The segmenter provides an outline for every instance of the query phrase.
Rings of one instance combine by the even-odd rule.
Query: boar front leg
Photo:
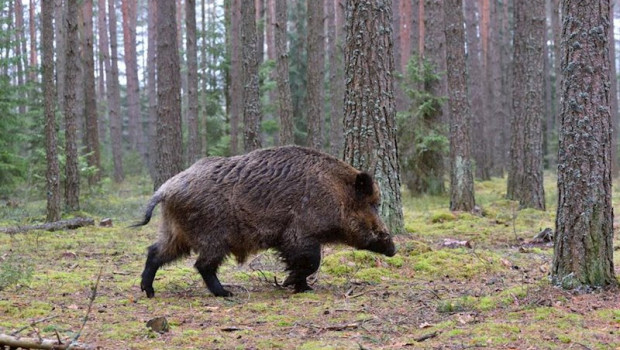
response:
[[[284,260],[287,265],[287,270],[290,271],[289,275],[283,283],[283,286],[288,286],[293,285],[295,293],[313,290],[307,283],[307,277],[317,271],[320,265],[321,253],[319,244],[313,244],[309,246],[297,247],[286,247],[282,253]]]

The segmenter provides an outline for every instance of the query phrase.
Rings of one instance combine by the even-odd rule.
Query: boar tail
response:
[[[137,223],[130,226],[129,227],[133,228],[145,225],[149,222],[152,216],[153,211],[156,206],[163,198],[162,192],[161,191],[157,191],[150,200],[147,205],[145,215],[143,221]]]

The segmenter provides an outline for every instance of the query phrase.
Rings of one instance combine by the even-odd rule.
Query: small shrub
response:
[[[19,283],[28,283],[31,279],[33,271],[33,267],[31,263],[20,257],[15,255],[9,255],[6,259],[0,262],[0,291]]]

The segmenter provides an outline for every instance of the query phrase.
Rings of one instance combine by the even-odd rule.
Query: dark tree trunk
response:
[[[46,213],[46,221],[51,222],[60,220],[61,212],[60,173],[58,158],[56,126],[55,117],[55,102],[56,98],[55,94],[54,77],[54,36],[53,19],[54,3],[51,1],[42,1],[41,6],[42,24],[41,28],[42,48],[42,65],[44,102],[45,124],[46,159],[47,166],[46,179],[47,206]]]
[[[611,136],[610,93],[609,26],[610,0],[591,2],[585,7],[580,1],[562,0],[563,29],[562,34],[562,71],[565,75],[562,84],[562,106],[560,127],[558,169],[558,203],[556,221],[556,233],[554,237],[554,255],[551,273],[553,283],[567,289],[586,288],[619,284],[614,275],[613,250],[613,220],[611,166]]]
[[[241,24],[241,0],[231,0],[231,21],[228,34],[230,38],[230,55],[231,59],[230,76],[230,82],[229,89],[231,98],[230,119],[230,138],[231,142],[230,149],[230,153],[234,155],[239,153],[239,143],[238,139],[239,131],[239,121],[243,114],[244,103],[243,66],[240,40]]]
[[[98,61],[98,79],[97,83],[98,87],[97,92],[98,105],[100,114],[99,125],[99,130],[100,144],[103,146],[110,144],[107,139],[108,130],[104,129],[109,126],[109,117],[107,101],[107,94],[105,86],[106,82],[107,72],[109,72],[109,58],[109,45],[108,32],[107,7],[106,0],[97,0],[97,34],[96,34],[98,49],[97,55]]]
[[[523,0],[515,2],[514,68],[513,83],[513,112],[510,154],[510,170],[508,175],[507,198],[519,201],[521,207],[526,207],[545,210],[545,203],[543,181],[542,124],[544,92],[543,52],[545,21],[544,0]]]
[[[144,146],[141,118],[139,95],[139,86],[137,56],[136,45],[137,9],[137,0],[122,0],[121,6],[122,12],[124,55],[126,71],[127,85],[127,102],[128,130],[129,145],[132,150],[141,152],[139,154],[144,154],[146,150]]]
[[[156,69],[156,61],[157,57],[156,53],[157,43],[157,11],[156,0],[148,0],[148,32],[147,65],[146,69],[147,83],[148,109],[148,128],[147,126],[149,152],[147,152],[147,162],[151,178],[155,181],[157,172],[156,169],[157,147],[157,133],[156,129],[157,121],[157,92]]]
[[[58,101],[58,105],[64,112],[65,104],[65,89],[66,67],[67,25],[66,27],[67,5],[67,0],[55,0],[54,14],[55,20],[55,38],[56,58],[55,62],[56,66],[56,90]]]
[[[382,193],[381,215],[387,225],[393,233],[403,232],[403,220],[400,189],[400,179],[395,130],[395,104],[392,73],[394,68],[392,33],[392,9],[391,0],[380,2],[369,0],[346,0],[346,15],[345,76],[346,80],[345,99],[345,131],[344,160],[361,170],[369,171],[375,178]]]
[[[186,8],[186,39],[187,61],[187,84],[188,82],[187,97],[188,105],[187,112],[188,126],[187,155],[188,163],[191,164],[201,157],[201,140],[199,136],[198,105],[198,75],[196,36],[196,17],[195,0],[185,0]]]
[[[342,17],[342,9],[337,0],[327,0],[327,30],[328,34],[327,50],[329,62],[329,75],[330,117],[330,130],[329,134],[330,140],[330,150],[331,154],[337,157],[341,157],[343,146],[343,128],[342,124],[343,120],[342,116],[344,109],[343,103],[344,95],[343,63],[342,58],[342,28],[337,27],[337,16]]]
[[[610,74],[611,78],[610,85],[610,104],[611,108],[610,110],[612,118],[612,127],[614,131],[612,134],[612,177],[617,177],[620,173],[620,165],[618,161],[618,99],[617,95],[618,89],[618,85],[616,67],[616,58],[615,49],[613,13],[615,5],[614,1],[610,1],[610,17],[611,21],[609,22],[610,26],[608,31],[609,35],[610,69]]]
[[[276,76],[278,91],[278,96],[279,100],[278,107],[280,123],[280,145],[292,144],[294,142],[293,135],[293,127],[292,104],[291,91],[289,81],[289,72],[287,42],[287,0],[275,0],[275,21],[274,36],[276,55]]]
[[[483,29],[478,25],[481,13],[477,9],[476,2],[479,0],[464,0],[464,11],[466,23],[466,33],[467,47],[470,48],[467,55],[468,77],[468,95],[471,102],[472,126],[472,154],[475,161],[476,169],[476,178],[480,180],[490,180],[490,175],[487,146],[485,129],[486,130],[488,126],[485,122],[485,110],[483,107],[483,89],[484,75],[481,68],[481,55],[482,51],[478,35],[478,31]]]
[[[157,91],[158,95],[157,116],[157,148],[155,189],[161,186],[165,181],[179,172],[183,169],[182,135],[181,128],[181,90],[179,56],[179,51],[177,46],[176,5],[174,0],[157,0],[157,13],[163,15],[157,15]]]
[[[444,5],[445,17],[445,25],[447,76],[448,86],[450,86],[448,103],[450,110],[450,162],[451,166],[450,187],[450,210],[471,211],[475,204],[473,179],[470,156],[470,109],[467,92],[465,52],[465,42],[462,0],[446,0]]]
[[[254,1],[249,1],[244,3],[241,9],[241,31],[242,51],[244,94],[244,107],[243,111],[244,131],[244,151],[248,152],[262,147],[261,143],[260,134],[261,109],[259,91],[258,64],[257,49],[256,20],[256,11]]]
[[[124,178],[123,161],[122,122],[120,111],[120,92],[118,60],[117,29],[117,22],[115,0],[108,0],[109,26],[109,34],[111,54],[110,55],[110,64],[106,67],[107,71],[106,74],[108,78],[106,81],[107,85],[107,97],[109,110],[110,128],[110,136],[112,148],[112,153],[114,168],[113,176],[116,183],[121,183]]]
[[[67,0],[67,7],[68,11],[65,23],[67,30],[67,34],[65,78],[65,94],[64,98],[65,102],[64,110],[65,114],[65,151],[66,155],[65,176],[65,205],[69,211],[74,211],[79,210],[79,187],[80,181],[78,167],[77,126],[77,120],[79,113],[79,109],[77,98],[78,86],[81,85],[78,79],[78,73],[80,69],[79,43],[78,32],[78,7],[77,0]]]
[[[323,108],[323,85],[325,46],[324,23],[324,5],[323,0],[313,0],[307,2],[307,19],[308,23],[307,48],[307,105],[308,135],[307,144],[308,146],[319,150],[323,148],[323,121],[324,117]]]
[[[95,82],[94,45],[93,20],[93,5],[92,0],[85,0],[82,4],[82,14],[84,30],[83,66],[84,70],[85,132],[87,159],[87,164],[97,170],[88,176],[88,185],[92,186],[99,182],[101,175],[100,153],[99,140],[99,131],[97,110]]]

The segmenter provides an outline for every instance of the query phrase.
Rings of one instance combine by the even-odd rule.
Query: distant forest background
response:
[[[252,7],[257,40],[255,54],[258,66],[259,105],[258,140],[261,147],[292,143],[320,148],[342,159],[345,82],[343,52],[345,40],[345,5],[343,0],[307,1],[264,0],[244,1],[177,0],[174,17],[156,13],[156,1],[101,0],[85,1],[54,0],[53,4],[54,40],[54,80],[56,87],[56,130],[61,170],[72,153],[65,149],[64,95],[67,74],[75,74],[71,81],[77,88],[75,121],[79,175],[83,186],[94,186],[100,181],[120,181],[131,175],[156,176],[154,156],[158,141],[156,130],[157,93],[156,88],[157,20],[173,20],[180,68],[182,144],[181,149],[184,167],[205,155],[232,155],[244,152],[244,98],[242,50],[247,47],[241,34],[248,8]],[[448,141],[447,75],[443,1],[393,0],[392,30],[399,151],[403,184],[413,194],[446,192]],[[40,199],[45,193],[45,149],[42,77],[42,0],[0,0],[0,195],[6,199],[17,195]],[[472,155],[476,180],[505,175],[510,165],[511,120],[513,101],[515,0],[467,0],[463,1],[468,97],[471,105]],[[555,170],[558,151],[559,79],[561,23],[558,0],[537,1],[526,10],[544,19],[544,47],[542,123],[544,168]],[[283,106],[280,100],[279,76],[290,89],[290,115],[293,123],[287,128],[279,121]],[[73,72],[66,72],[68,34],[75,23],[79,50]],[[612,65],[612,114],[615,125],[618,121],[616,64]],[[277,62],[278,45],[284,45],[289,64],[284,72]],[[610,59],[616,63],[615,42],[612,37]],[[614,152],[617,148],[617,132],[614,132]],[[276,40],[284,33],[284,43]],[[284,25],[277,18],[285,18]]]

